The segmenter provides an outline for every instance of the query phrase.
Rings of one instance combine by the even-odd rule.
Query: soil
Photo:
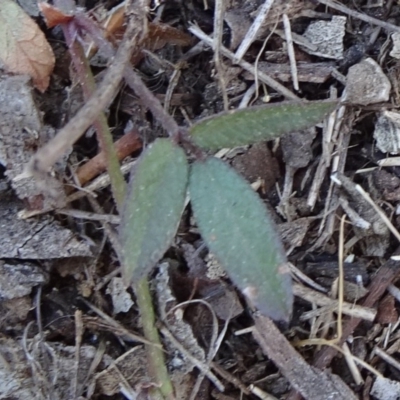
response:
[[[394,1],[355,0],[338,9],[328,1],[234,1],[171,0],[149,4],[147,19],[150,24],[148,36],[134,48],[130,61],[143,82],[177,125],[185,129],[202,119],[224,111],[288,101],[338,99],[340,104],[334,113],[313,128],[287,134],[277,140],[223,150],[216,154],[233,168],[253,186],[272,216],[286,251],[295,297],[290,321],[272,321],[250,305],[203,242],[188,203],[172,245],[148,276],[167,369],[175,390],[169,399],[400,399],[399,327],[399,239],[400,164],[396,155],[400,152],[399,75],[396,30],[400,22],[400,6]],[[95,135],[99,125],[94,124],[59,158],[47,178],[22,176],[31,158],[79,113],[90,97],[80,79],[60,26],[48,28],[32,2],[19,2],[42,29],[55,54],[56,64],[45,93],[34,89],[29,78],[0,70],[0,383],[0,399],[156,399],[160,384],[149,367],[149,340],[134,292],[121,278],[118,205],[109,184],[104,153]],[[117,83],[112,103],[104,110],[127,182],[141,153],[154,139],[168,136],[167,119],[156,114],[146,98],[132,90],[126,82]],[[256,73],[219,48],[219,62],[213,50],[199,39],[198,29],[211,38],[218,18],[222,24],[220,45],[233,55],[245,40],[249,28],[268,2],[273,4],[257,34],[243,52],[242,61],[256,67]],[[89,17],[98,28],[104,15],[113,15],[121,0],[79,1],[77,14]],[[100,50],[88,58],[98,86],[114,61]],[[125,25],[107,35],[114,48],[120,47]],[[80,24],[79,39],[85,48],[90,41],[85,26]],[[134,7],[144,7],[143,2],[134,1]]]

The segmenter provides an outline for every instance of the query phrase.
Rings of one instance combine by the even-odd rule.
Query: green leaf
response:
[[[184,207],[188,177],[188,163],[184,151],[167,139],[157,139],[153,144],[149,146],[140,159],[132,179],[122,215],[121,230],[120,234],[124,264],[123,274],[126,282],[131,282],[144,276],[151,270],[164,254],[172,242],[176,233]]]
[[[308,128],[313,126],[321,121],[328,113],[333,111],[337,107],[337,102],[331,101],[316,101],[307,103],[291,102],[286,102],[232,111],[226,113],[222,113],[202,120],[190,128],[189,132],[195,144],[205,149],[214,151],[219,149],[251,144],[256,142],[274,139],[284,134]]]
[[[210,250],[217,258],[232,280],[261,312],[276,320],[283,319],[288,320],[291,313],[293,299],[290,276],[287,272],[285,255],[274,224],[259,196],[253,191],[246,181],[232,169],[216,158],[212,157],[202,161],[195,162],[192,166],[189,181],[189,189],[193,211],[196,220],[201,234]]]

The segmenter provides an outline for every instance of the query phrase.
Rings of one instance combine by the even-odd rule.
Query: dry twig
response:
[[[262,25],[274,1],[275,0],[265,0],[264,4],[261,7],[258,12],[257,16],[245,36],[242,42],[234,55],[233,61],[236,63],[239,63],[256,37],[258,32]]]
[[[289,90],[278,82],[270,77],[266,74],[256,70],[250,63],[249,63],[242,60],[238,62],[241,67],[254,75],[257,75],[259,80],[263,82],[269,86],[288,99],[295,100],[302,100],[294,94]],[[206,35],[199,27],[193,25],[189,27],[189,31],[209,46],[212,47],[213,43],[213,39]],[[235,56],[233,53],[223,46],[221,46],[221,54],[227,57],[234,62]]]
[[[396,32],[400,33],[400,27],[395,25],[378,19],[356,11],[349,8],[333,0],[318,0],[318,2],[336,10],[337,10],[352,17],[383,28],[389,31]]]
[[[222,45],[223,28],[225,8],[225,0],[215,0],[214,21],[214,32],[213,39],[214,61],[218,76],[218,79],[222,93],[224,108],[225,112],[229,110],[229,105],[225,79],[224,78],[224,66],[220,58],[220,48]]]
[[[311,289],[309,289],[304,286],[297,284],[293,284],[293,294],[303,299],[315,304],[319,306],[328,306],[332,307],[332,311],[337,310],[339,305],[338,301],[330,298],[327,296]],[[372,308],[355,305],[351,303],[343,302],[342,308],[342,312],[347,315],[366,320],[371,321],[375,319],[377,312],[376,310]]]
[[[297,91],[299,90],[299,84],[298,80],[296,60],[295,55],[293,43],[291,27],[289,18],[288,18],[287,14],[283,14],[283,21],[287,47],[288,56],[290,64],[293,84],[294,89]]]

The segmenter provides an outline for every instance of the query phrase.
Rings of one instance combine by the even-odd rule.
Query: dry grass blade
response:
[[[228,111],[229,107],[228,98],[224,76],[224,66],[221,61],[220,56],[220,48],[222,44],[223,25],[225,8],[225,4],[224,0],[216,0],[215,4],[214,21],[214,35],[213,39],[214,61],[218,75],[218,79],[219,81],[223,99],[225,111]]]
[[[251,64],[242,60],[238,62],[240,66],[254,75],[257,75],[259,80],[265,83],[288,99],[295,100],[300,100],[300,98],[295,95],[289,90],[278,82],[270,77],[268,75],[256,70]],[[196,26],[192,25],[189,29],[192,33],[200,39],[209,46],[212,47],[213,45],[213,39],[206,35],[201,29]],[[227,57],[234,62],[235,56],[233,53],[223,46],[221,46],[221,54]]]
[[[398,273],[398,261],[394,261],[389,259],[378,271],[371,284],[369,287],[369,292],[362,304],[365,307],[372,307],[381,297]],[[337,350],[331,347],[326,347],[319,352],[316,356],[313,365],[322,369],[329,365],[332,359],[337,354]],[[361,321],[359,318],[352,318],[344,321],[343,332],[341,339],[338,344],[340,344],[346,340],[348,336],[352,334]],[[400,253],[397,250],[395,254]]]
[[[173,343],[175,347],[189,359],[202,373],[208,377],[219,390],[223,392],[225,390],[224,385],[220,381],[211,371],[209,366],[205,364],[198,360],[189,353],[180,343],[170,332],[166,327],[161,327],[160,332]]]
[[[294,89],[297,91],[299,90],[299,85],[298,78],[296,61],[294,49],[293,45],[292,32],[290,22],[288,17],[285,13],[283,16],[283,20],[287,45],[288,56],[289,58],[292,78],[293,84]]]
[[[87,306],[105,321],[98,321],[90,317],[85,317],[84,321],[88,327],[90,325],[93,327],[103,328],[114,333],[119,336],[125,337],[131,340],[151,346],[159,347],[159,345],[150,342],[144,338],[138,335],[132,333],[126,329],[119,323],[114,319],[108,316],[108,315],[92,304],[83,299],[82,300]]]

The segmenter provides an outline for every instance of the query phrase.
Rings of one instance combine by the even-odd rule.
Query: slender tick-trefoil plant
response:
[[[322,120],[325,115],[335,109],[337,103],[330,101],[302,103],[283,103],[223,113],[201,121],[179,136],[167,139],[159,138],[144,151],[133,174],[123,210],[120,236],[123,250],[124,276],[127,282],[138,281],[152,270],[171,244],[177,231],[181,216],[184,210],[186,196],[189,195],[194,215],[200,232],[209,249],[214,253],[234,283],[250,301],[263,313],[276,320],[288,320],[291,313],[293,297],[284,251],[274,224],[263,202],[246,181],[224,162],[212,156],[208,156],[206,152],[273,139],[286,133],[308,128]],[[187,156],[188,147],[196,160],[189,165]]]
[[[286,133],[308,128],[322,120],[324,116],[335,109],[336,102],[284,103],[230,112],[202,120],[187,131],[179,129],[172,117],[167,114],[133,71],[128,68],[125,72],[125,81],[137,94],[170,134],[170,139],[158,139],[145,150],[134,172],[124,201],[125,184],[115,158],[108,127],[103,117],[97,125],[100,143],[106,148],[114,198],[122,212],[122,220],[120,234],[122,249],[121,265],[126,282],[133,285],[142,319],[143,329],[146,339],[152,342],[153,346],[147,346],[149,359],[148,371],[160,388],[154,388],[154,398],[173,399],[173,389],[165,364],[155,323],[155,318],[151,296],[146,278],[171,244],[176,234],[188,193],[201,235],[209,248],[217,257],[234,283],[259,310],[274,319],[289,319],[293,300],[290,277],[285,266],[286,260],[280,240],[270,216],[261,200],[244,179],[225,163],[207,153],[223,148],[250,144],[276,138]],[[95,25],[84,14],[73,12],[62,22],[78,76],[89,94],[92,89],[89,65],[85,60],[73,33],[80,29],[87,32],[95,39],[98,46],[109,52],[113,51],[108,42],[102,40]],[[70,5],[70,9],[74,10],[74,0],[64,0]],[[189,165],[188,153],[194,161]]]

